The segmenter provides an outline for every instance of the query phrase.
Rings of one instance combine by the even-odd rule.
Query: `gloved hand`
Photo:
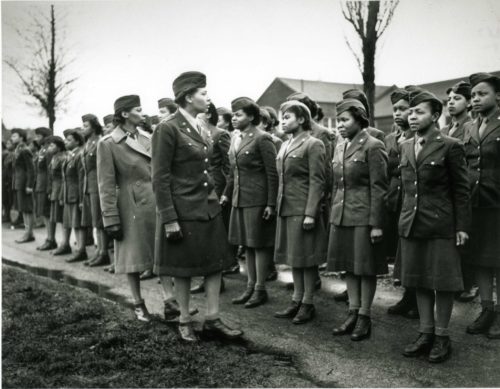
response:
[[[183,236],[180,226],[177,221],[167,224],[164,225],[164,229],[167,240],[173,241],[180,240],[184,237]]]

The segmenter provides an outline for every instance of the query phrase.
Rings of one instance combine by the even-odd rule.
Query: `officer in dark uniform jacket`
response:
[[[500,78],[487,73],[478,73],[470,76],[470,82],[472,86],[472,107],[479,117],[467,127],[464,139],[470,181],[472,192],[472,221],[471,240],[466,262],[474,267],[476,279],[481,299],[482,311],[474,323],[467,327],[467,332],[471,334],[486,333],[489,339],[500,339],[500,241],[499,237],[500,223]],[[497,299],[495,304],[493,297],[494,278],[496,278],[496,293]]]
[[[401,172],[403,191],[403,202],[399,220],[400,248],[398,255],[401,262],[401,279],[404,286],[416,288],[420,319],[419,336],[416,341],[405,348],[404,355],[411,358],[426,353],[430,362],[437,363],[448,359],[451,350],[448,327],[451,316],[455,292],[464,289],[458,247],[464,245],[468,239],[467,232],[470,226],[470,192],[463,146],[455,139],[442,135],[436,127],[436,123],[442,112],[442,101],[432,94],[426,91],[410,96],[410,113],[409,118],[410,128],[417,133],[414,139],[403,142],[401,146]],[[434,309],[437,313],[435,320]]]
[[[110,114],[103,117],[104,128],[103,129],[103,135],[107,135],[111,133],[114,130],[115,126],[113,121],[114,117],[114,115],[112,114]]]
[[[34,171],[33,156],[26,144],[27,139],[27,135],[25,130],[14,128],[11,132],[11,140],[15,147],[13,163],[14,172],[13,183],[13,187],[16,194],[17,206],[17,210],[23,214],[25,229],[25,234],[18,240],[15,241],[18,243],[23,243],[30,242],[35,240],[33,233],[34,220],[33,209],[33,193],[35,177]]]
[[[363,105],[367,113],[369,118],[370,118],[371,113],[369,109],[368,100],[364,92],[358,89],[351,89],[343,92],[343,99],[353,98],[361,102]],[[368,126],[366,130],[370,135],[379,140],[384,141],[385,136],[384,132],[370,126]]]
[[[442,134],[458,139],[463,141],[465,134],[465,128],[468,123],[472,121],[468,113],[471,106],[470,104],[471,94],[471,85],[465,81],[460,81],[452,87],[447,90],[448,99],[447,102],[447,108],[450,115],[451,115],[452,121],[449,125],[442,128],[441,130]]]

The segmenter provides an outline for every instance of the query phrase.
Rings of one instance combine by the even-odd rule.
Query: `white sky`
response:
[[[57,11],[65,15],[67,51],[76,58],[70,72],[79,76],[65,113],[59,114],[55,127],[59,135],[64,129],[81,125],[80,116],[86,113],[94,113],[100,117],[112,112],[114,99],[125,94],[139,94],[145,112],[150,115],[157,114],[157,98],[173,95],[171,88],[172,81],[181,71],[198,70],[207,74],[209,92],[216,106],[227,106],[234,97],[247,96],[257,99],[276,76],[340,82],[361,82],[361,77],[355,61],[345,42],[345,35],[352,36],[351,28],[342,17],[338,0],[143,0],[116,1],[55,1]],[[386,85],[430,82],[467,75],[474,72],[500,70],[500,0],[401,0],[391,24],[379,45],[376,68],[377,83]],[[11,70],[3,66],[2,79],[2,119],[7,127],[33,128],[48,123],[37,110],[26,105],[26,98],[20,94],[18,81]],[[48,14],[50,2],[2,2],[2,57],[14,56],[29,62],[11,26],[26,27],[28,10]]]

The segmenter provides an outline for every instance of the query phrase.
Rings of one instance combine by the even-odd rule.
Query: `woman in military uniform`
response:
[[[107,251],[108,247],[108,238],[104,230],[103,225],[100,203],[97,179],[97,147],[98,143],[101,138],[103,130],[96,116],[92,114],[87,114],[82,116],[83,128],[86,141],[82,153],[84,172],[84,194],[86,198],[83,199],[82,220],[83,225],[87,225],[90,217],[92,227],[96,229],[97,243],[97,247],[95,255],[84,264],[89,266],[98,266],[107,265],[111,262]]]
[[[401,148],[401,171],[403,194],[403,199],[399,222],[400,246],[398,256],[401,263],[401,279],[403,286],[415,288],[420,319],[419,335],[417,339],[405,348],[403,355],[407,357],[427,355],[430,362],[435,363],[443,362],[449,357],[451,349],[448,327],[452,311],[455,293],[463,289],[463,283],[458,246],[464,245],[468,239],[467,231],[470,225],[470,196],[464,150],[458,140],[442,135],[435,125],[442,113],[442,101],[430,93],[425,91],[410,97],[409,125],[412,131],[416,132],[415,137],[402,143]]]
[[[182,339],[189,342],[197,342],[198,338],[194,331],[189,310],[191,277],[204,276],[207,299],[207,309],[202,331],[233,339],[242,335],[241,331],[231,329],[219,319],[219,300],[221,277],[221,272],[231,264],[232,260],[218,198],[214,188],[214,181],[209,173],[212,145],[207,134],[196,120],[196,116],[207,111],[210,101],[207,95],[205,74],[197,72],[184,72],[173,81],[173,91],[179,108],[176,113],[160,123],[153,135],[152,148],[152,174],[153,188],[157,205],[157,219],[155,257],[155,273],[162,277],[174,277],[176,297],[180,307],[179,332]]]
[[[114,115],[112,114],[110,114],[103,117],[104,128],[103,129],[103,135],[107,135],[111,133],[114,130],[115,126],[113,121],[114,119]]]
[[[487,73],[478,73],[470,76],[470,83],[472,87],[472,96],[471,101],[473,111],[477,113],[478,117],[468,128],[464,139],[470,182],[472,190],[472,222],[470,246],[465,261],[474,268],[477,283],[481,300],[482,310],[478,318],[467,327],[467,332],[471,334],[485,333],[489,339],[500,339],[500,241],[499,237],[500,223],[500,78]],[[496,304],[494,300],[494,287],[496,279]]]
[[[103,138],[97,145],[97,168],[98,191],[100,195],[100,208],[102,212],[103,224],[108,235],[115,240],[115,274],[126,274],[133,299],[136,319],[147,322],[151,319],[141,294],[140,273],[152,268],[154,255],[155,217],[155,202],[151,181],[151,136],[138,128],[144,117],[143,117],[140,99],[138,95],[129,95],[118,98],[114,103],[115,117],[114,121],[116,126],[112,133]]]
[[[291,304],[284,310],[274,313],[277,318],[292,318],[294,324],[302,324],[311,320],[315,314],[313,298],[317,276],[317,266],[325,260],[327,248],[327,230],[321,212],[321,203],[325,189],[325,166],[326,152],[323,143],[310,135],[312,118],[308,107],[297,101],[290,101],[281,105],[283,131],[291,137],[282,146],[276,161],[279,179],[277,212],[278,216],[274,258],[276,263],[286,264],[292,268],[294,291]]]
[[[15,241],[18,243],[24,243],[31,242],[35,240],[33,233],[34,222],[33,205],[33,193],[35,176],[34,171],[33,156],[26,144],[27,140],[26,130],[15,128],[11,130],[11,140],[15,148],[13,162],[14,173],[13,186],[16,196],[16,204],[18,212],[22,213],[25,226],[25,234],[19,239]]]
[[[351,334],[351,340],[359,341],[371,336],[371,307],[376,290],[377,276],[388,272],[383,243],[384,210],[384,200],[388,184],[387,175],[387,157],[384,144],[370,135],[366,129],[369,123],[367,113],[362,103],[354,99],[346,99],[337,104],[337,122],[339,131],[345,141],[336,147],[333,162],[333,176],[332,207],[330,217],[330,232],[328,248],[328,268],[332,271],[345,271],[349,304],[348,317],[342,325],[333,329],[333,335]]]
[[[256,128],[260,122],[260,109],[254,101],[245,97],[241,97],[232,101],[232,109],[234,113],[232,121],[234,128],[240,130],[240,134],[234,138],[229,152],[231,167],[227,185],[221,200],[221,204],[226,205],[232,198],[232,206],[228,236],[231,244],[244,246],[246,250],[246,258],[248,278],[246,289],[243,294],[232,300],[233,304],[245,304],[246,309],[263,305],[268,299],[265,283],[269,268],[269,263],[272,259],[276,228],[275,217],[276,196],[278,181],[276,167],[276,151],[271,135]]]

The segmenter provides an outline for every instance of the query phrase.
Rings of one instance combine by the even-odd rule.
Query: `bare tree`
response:
[[[56,26],[56,17],[54,5],[50,5],[50,16],[38,15],[31,15],[31,23],[29,27],[22,30],[16,27],[16,32],[23,42],[27,60],[21,62],[14,58],[8,58],[3,62],[15,72],[20,81],[23,93],[32,99],[27,105],[38,107],[48,119],[50,129],[53,130],[57,115],[63,108],[73,90],[72,84],[78,79],[65,76],[66,70],[73,61],[67,58],[67,50],[63,50],[62,43],[59,34],[61,30],[58,24]]]
[[[351,24],[360,40],[361,46],[361,56],[355,51],[346,36],[346,40],[347,44],[354,55],[363,78],[364,86],[364,91],[367,96],[371,115],[370,121],[373,126],[374,120],[375,80],[375,56],[378,41],[387,28],[391,21],[399,0],[364,1],[342,1],[341,7],[344,18]]]

